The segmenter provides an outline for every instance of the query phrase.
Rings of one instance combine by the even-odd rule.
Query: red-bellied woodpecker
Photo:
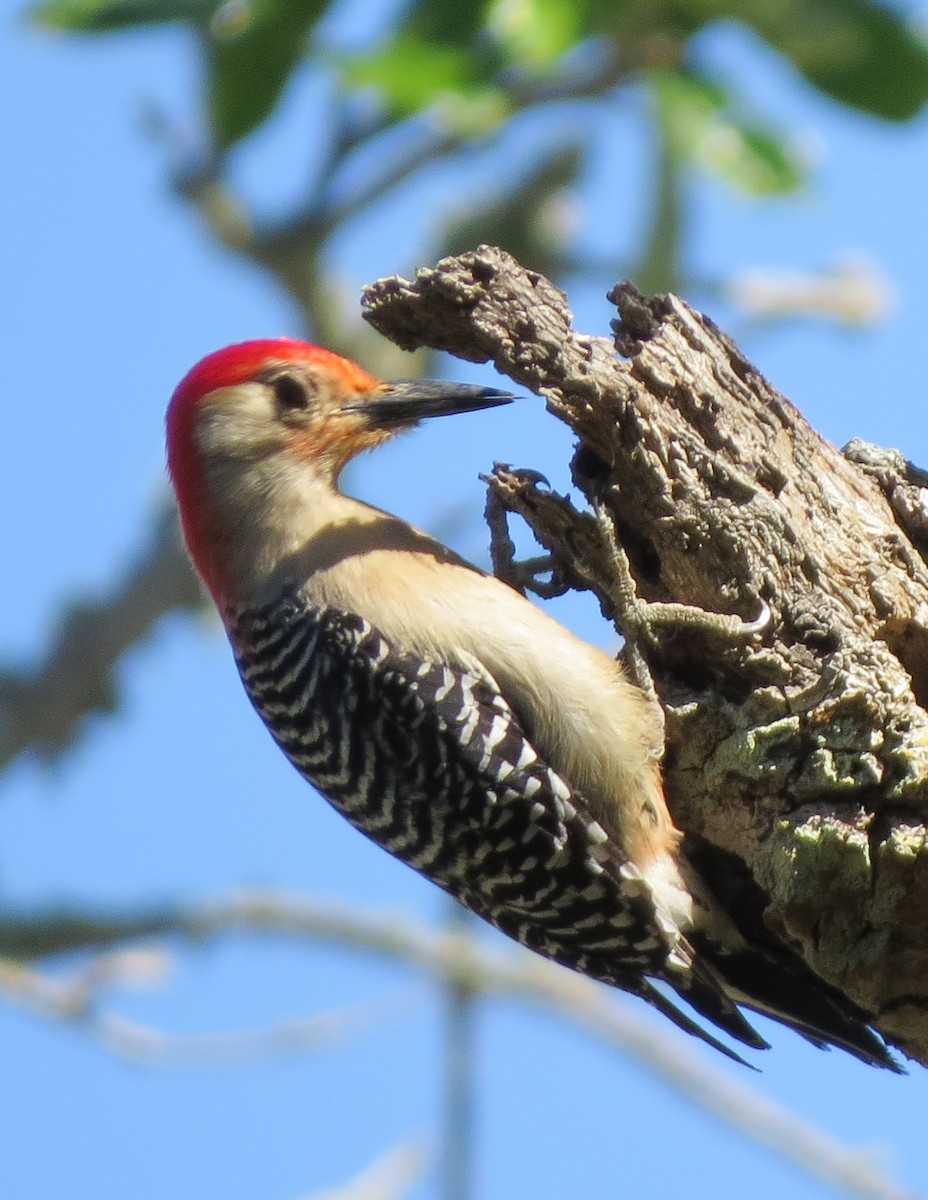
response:
[[[168,457],[188,549],[222,616],[247,694],[289,760],[354,826],[512,938],[551,959],[644,998],[682,1027],[733,1057],[739,1057],[677,1009],[652,982],[663,981],[718,1027],[751,1048],[767,1047],[737,1007],[742,1004],[782,1021],[819,1045],[838,1045],[871,1064],[899,1069],[858,1012],[793,958],[748,943],[686,860],[661,790],[659,734],[650,704],[611,658],[579,640],[517,592],[397,518],[340,493],[338,475],[350,459],[427,417],[473,411],[508,402],[513,397],[490,388],[435,382],[382,383],[331,352],[289,339],[233,345],[200,361],[177,387],[168,412]]]

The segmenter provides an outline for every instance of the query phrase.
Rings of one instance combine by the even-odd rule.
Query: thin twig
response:
[[[473,1195],[473,1141],[475,1128],[476,1086],[474,1077],[476,993],[466,980],[460,977],[450,981],[445,990],[444,1016],[446,1032],[444,1138],[441,1189],[442,1200],[470,1200]],[[448,938],[459,943],[459,957],[467,956],[472,942],[467,930],[474,920],[457,902],[449,901]]]
[[[278,1022],[264,1028],[220,1034],[172,1034],[129,1020],[103,1007],[99,996],[111,973],[99,966],[115,956],[105,955],[90,964],[90,968],[62,978],[54,978],[17,963],[0,960],[0,996],[28,1012],[76,1026],[113,1055],[134,1064],[151,1068],[230,1067],[297,1054],[316,1053],[333,1048],[408,1006],[410,993],[405,988],[402,1006],[396,997],[380,997],[309,1017]]]
[[[400,1146],[383,1155],[349,1182],[340,1187],[310,1194],[304,1200],[401,1200],[421,1178],[427,1162],[427,1156],[421,1146],[412,1142]]]

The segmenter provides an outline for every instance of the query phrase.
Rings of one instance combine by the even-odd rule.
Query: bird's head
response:
[[[173,394],[167,413],[168,466],[177,497],[186,541],[198,570],[216,597],[215,547],[242,532],[242,523],[268,514],[285,520],[288,497],[317,489],[321,499],[349,460],[426,418],[478,410],[510,402],[511,396],[495,389],[440,381],[379,382],[357,365],[325,349],[291,339],[249,341],[222,349],[201,360],[183,379]]]

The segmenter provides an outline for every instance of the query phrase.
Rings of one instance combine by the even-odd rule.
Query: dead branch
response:
[[[366,318],[407,350],[427,345],[472,361],[490,361],[517,383],[538,392],[580,438],[572,466],[574,481],[600,520],[539,484],[537,473],[498,467],[489,483],[499,506],[524,518],[552,557],[558,578],[595,592],[630,644],[625,653],[652,677],[666,720],[666,786],[672,810],[705,874],[749,935],[785,943],[869,1014],[885,1037],[928,1064],[928,854],[925,850],[928,791],[928,604],[923,479],[899,457],[844,455],[818,435],[715,326],[672,295],[645,298],[627,283],[613,289],[615,341],[576,333],[562,292],[494,247],[483,247],[419,272],[412,283],[394,276],[365,291]]]

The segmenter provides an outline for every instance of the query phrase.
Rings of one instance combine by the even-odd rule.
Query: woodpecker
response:
[[[194,366],[175,390],[167,414],[168,462],[188,551],[222,618],[245,690],[272,736],[299,772],[355,827],[504,933],[547,958],[645,999],[681,1027],[741,1063],[741,1056],[677,1007],[656,984],[666,984],[707,1020],[748,1048],[768,1048],[738,1006],[772,1016],[820,1046],[839,1046],[867,1063],[901,1071],[860,1013],[795,958],[749,943],[687,860],[662,792],[660,728],[650,702],[609,656],[578,639],[522,595],[397,517],[348,497],[337,484],[348,461],[427,418],[476,411],[511,402],[510,393],[467,384],[414,381],[384,383],[332,352],[293,339],[249,341],[213,353]]]

